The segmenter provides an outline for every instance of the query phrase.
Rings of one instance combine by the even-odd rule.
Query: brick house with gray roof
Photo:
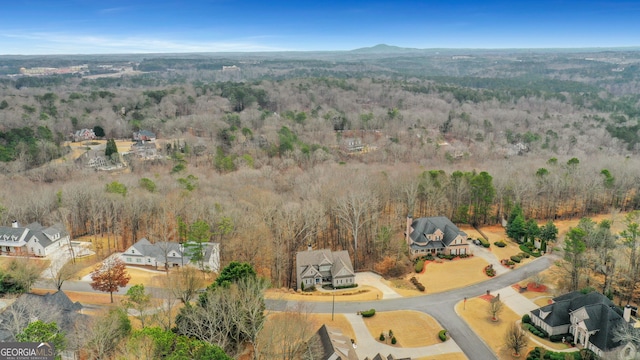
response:
[[[409,247],[411,256],[416,257],[429,254],[434,255],[440,254],[449,255],[456,255],[469,254],[469,246],[467,240],[467,234],[462,231],[446,217],[426,217],[413,220],[410,214],[407,218],[407,225],[405,234],[407,244]]]
[[[297,289],[309,288],[313,286],[320,286],[328,284],[334,287],[352,286],[355,285],[355,273],[347,250],[343,250],[334,252],[328,249],[316,250],[310,248],[306,251],[296,253]]]
[[[70,236],[62,224],[56,224],[50,227],[46,227],[37,222],[35,222],[23,227],[19,225],[17,221],[13,221],[11,226],[0,226],[0,254],[19,255],[31,255],[40,257],[44,257],[51,253],[54,249],[61,247],[70,246]]]
[[[587,294],[577,291],[555,297],[550,304],[531,311],[530,315],[532,323],[542,328],[551,335],[572,334],[575,343],[591,350],[599,356],[617,349],[625,344],[613,334],[618,327],[631,324],[631,308],[627,307],[623,310],[614,305],[612,301],[602,294],[594,291]]]

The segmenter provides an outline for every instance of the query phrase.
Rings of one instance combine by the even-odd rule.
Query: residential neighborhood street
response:
[[[546,269],[558,259],[556,255],[547,255],[506,273],[483,282],[466,287],[432,295],[363,302],[336,302],[335,307],[335,313],[355,314],[359,311],[373,308],[377,311],[410,310],[420,311],[428,314],[435,318],[449,333],[451,337],[458,345],[469,359],[480,360],[493,359],[497,357],[491,350],[456,313],[454,309],[456,303],[464,299],[484,295],[488,289],[493,293],[498,290],[512,285]],[[266,299],[267,310],[282,310],[296,307],[297,301],[274,300]],[[309,306],[311,312],[322,313],[332,313],[332,302],[316,302]],[[371,337],[368,333],[357,335],[359,336]],[[422,354],[414,354],[415,358]]]
[[[363,302],[335,302],[335,313],[347,314],[347,318],[351,319],[359,311],[373,308],[377,311],[412,310],[421,311],[435,318],[449,333],[453,341],[449,344],[432,348],[433,354],[441,353],[445,351],[457,351],[458,346],[469,359],[485,360],[497,357],[492,351],[455,311],[455,304],[461,301],[466,297],[471,298],[485,294],[488,289],[494,295],[499,291],[505,298],[505,303],[519,314],[526,310],[528,304],[520,304],[517,298],[518,294],[508,291],[508,287],[548,268],[558,259],[556,255],[547,255],[521,266],[504,274],[473,285],[445,292],[415,297],[393,298]],[[98,292],[92,289],[88,281],[65,281],[62,290],[84,292]],[[270,310],[283,310],[287,308],[296,308],[299,302],[295,301],[265,299],[266,307]],[[311,312],[318,313],[332,313],[332,302],[305,302]],[[366,328],[353,326],[358,338],[366,343],[367,339],[372,339]],[[408,349],[401,352],[403,356],[419,357],[426,350],[422,348]],[[55,289],[50,281],[38,281],[33,288]],[[147,287],[148,291],[155,297],[163,297],[163,289]],[[125,295],[129,285],[114,294]]]

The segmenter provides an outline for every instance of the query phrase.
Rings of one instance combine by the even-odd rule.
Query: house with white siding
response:
[[[40,257],[44,257],[48,255],[55,249],[62,247],[70,247],[70,236],[62,224],[56,224],[50,227],[46,227],[37,222],[32,223],[23,227],[17,221],[13,221],[11,226],[0,226],[0,254],[17,255],[31,255]]]
[[[186,266],[188,265],[201,267],[215,272],[219,271],[220,264],[219,247],[219,243],[202,243],[201,245],[196,243],[159,242],[151,243],[147,238],[142,238],[130,247],[120,256],[122,261],[128,265],[133,265],[159,267],[167,268]],[[195,251],[201,251],[202,257],[201,261],[196,261]]]

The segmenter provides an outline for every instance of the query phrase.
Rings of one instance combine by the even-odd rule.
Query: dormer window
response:
[[[132,254],[135,254],[135,250],[133,248],[131,251]]]

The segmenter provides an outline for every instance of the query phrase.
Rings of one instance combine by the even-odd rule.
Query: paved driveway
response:
[[[468,246],[472,247],[474,256],[480,257],[487,261],[488,263],[493,265],[493,269],[494,269],[497,275],[501,275],[510,271],[509,269],[502,265],[496,255],[487,249],[482,246],[478,246],[471,243]]]
[[[382,298],[387,299],[401,298],[402,296],[396,292],[388,286],[382,282],[381,276],[371,272],[357,272],[356,275],[355,280],[358,285],[368,285],[374,287],[378,289],[383,293]]]
[[[492,293],[492,295],[500,294],[500,300],[512,310],[520,316],[527,314],[531,311],[538,308],[539,306],[529,299],[517,292],[512,286],[509,286],[498,290]]]
[[[50,265],[41,273],[40,278],[52,280],[61,267],[71,260],[72,256],[69,246],[60,246],[52,249],[46,257],[50,261]],[[71,241],[71,243],[75,257],[86,256],[94,253],[89,249],[91,244],[87,242],[83,242]]]
[[[465,297],[471,298],[484,294],[489,289],[492,293],[523,280],[546,269],[558,259],[554,256],[546,255],[508,272],[501,276],[497,276],[486,281],[465,287],[441,293],[414,297],[362,302],[335,302],[335,313],[353,314],[364,309],[374,308],[378,311],[409,310],[421,311],[434,317],[448,332],[469,359],[487,360],[497,358],[494,353],[454,311],[455,304]],[[292,301],[267,299],[265,302],[268,309],[281,311],[289,307],[295,307],[298,302]],[[316,302],[310,308],[310,312],[321,313],[332,313],[332,302]]]
[[[350,313],[344,315],[350,322],[357,338],[356,344],[359,346],[355,349],[359,359],[372,358],[379,353],[384,356],[392,354],[397,358],[418,358],[433,355],[461,352],[462,351],[452,338],[447,341],[442,343],[429,346],[409,348],[400,348],[380,343],[373,338],[360,315]]]

